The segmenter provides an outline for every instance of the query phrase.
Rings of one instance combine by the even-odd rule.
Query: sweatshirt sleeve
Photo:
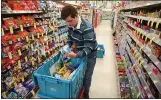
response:
[[[97,45],[95,33],[93,28],[88,28],[84,30],[83,34],[84,42],[84,46],[83,50],[77,53],[77,56],[78,58],[89,55],[92,51],[96,49]]]

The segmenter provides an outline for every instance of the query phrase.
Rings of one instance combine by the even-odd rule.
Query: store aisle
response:
[[[97,62],[94,70],[92,82],[91,87],[90,94],[90,98],[116,98],[118,97],[117,86],[116,76],[115,63],[113,44],[112,32],[111,25],[110,27],[111,23],[109,20],[103,20],[100,24],[95,30],[96,34],[96,37],[99,44],[103,44],[105,49],[105,54],[104,58],[97,58]]]

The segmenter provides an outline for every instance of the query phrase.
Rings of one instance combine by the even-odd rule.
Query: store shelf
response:
[[[12,11],[2,11],[1,14],[32,14],[39,13],[43,13],[43,11],[27,11],[23,10],[25,11],[21,10],[14,10]]]
[[[135,59],[132,57],[131,57],[133,60],[134,61],[133,64],[136,64],[137,67],[135,67],[140,80],[142,84],[143,85],[146,92],[148,96],[148,98],[154,98],[154,97],[151,92],[146,82],[144,77],[143,76],[141,71],[139,67],[139,62]],[[133,49],[134,51],[137,50],[130,42],[129,39],[127,39],[129,44]],[[139,56],[141,56],[140,54]]]
[[[117,69],[118,68],[117,65],[118,67],[117,62],[115,58],[115,64],[116,68],[115,66],[116,70],[115,68],[116,72],[117,85],[118,91],[117,89],[118,93],[118,98],[121,98],[120,92],[121,94],[120,89],[120,80],[118,74],[119,76]]]
[[[157,18],[149,17],[140,16],[132,15],[124,15],[124,16],[138,19],[149,21],[149,20],[153,22],[160,22],[161,24],[161,18]]]
[[[138,41],[134,35],[132,35],[132,33],[128,31],[128,33],[133,40],[141,47],[139,48],[143,48],[142,49],[146,54],[158,68],[161,70],[161,62],[157,59],[158,58],[154,55],[149,51],[151,49],[149,47],[142,44]],[[123,25],[125,29],[127,28]],[[132,27],[132,26],[130,23],[131,27]],[[155,41],[157,41],[156,38]],[[151,38],[151,37],[150,36],[150,38]]]
[[[153,42],[154,42],[160,46],[161,46],[161,39],[155,35],[155,33],[148,33],[142,29],[144,29],[138,28],[133,25],[127,22],[127,21],[125,21],[128,25],[131,26],[133,29],[137,30],[139,32],[145,36],[147,37],[148,36],[149,39],[153,39]],[[155,38],[154,40],[153,38]],[[148,36],[149,35],[149,36]]]
[[[131,10],[135,9],[144,8],[148,7],[157,6],[161,4],[161,1],[157,0],[159,1],[152,1],[148,3],[145,3],[141,5],[132,5],[129,7],[127,7],[121,10]]]
[[[149,75],[150,77],[151,75],[151,78],[153,82],[159,91],[160,93],[161,91],[161,82],[156,76],[154,79],[154,75],[155,76],[150,67],[151,66],[147,67],[149,68],[145,67],[145,63],[141,65],[143,65],[143,66],[146,70]],[[139,71],[139,73],[141,74],[138,75],[141,80],[144,84],[142,85],[144,85],[144,89],[146,89],[146,90],[148,94],[148,96],[153,97],[153,95],[152,95],[150,90],[149,89],[147,84],[142,74],[141,73],[140,69],[138,67],[139,70],[137,70],[137,73]],[[137,49],[135,47],[131,45],[134,51]],[[134,60],[137,65],[139,65],[138,62],[139,61]],[[138,56],[141,56],[140,52]],[[152,78],[151,74],[153,74],[153,76]],[[157,81],[158,84],[156,84]],[[133,57],[132,59],[134,59]],[[146,86],[147,87],[145,87],[145,86]]]
[[[160,93],[161,93],[161,80],[159,80],[159,78],[156,75],[154,75],[154,73],[152,72],[152,69],[151,69],[150,65],[146,64],[146,62],[144,62],[142,64],[145,69],[149,75],[153,82],[154,83]],[[139,77],[142,77],[143,78],[143,80],[140,81],[144,81],[144,86],[148,84],[145,82],[145,79],[143,78],[143,75],[140,74]],[[130,55],[131,56],[131,58],[134,60],[135,63],[136,63],[137,65],[140,65],[138,64],[138,61],[133,58],[132,58],[132,55]],[[137,50],[135,47],[131,45],[134,51]],[[140,58],[141,54],[139,53],[139,55],[138,55]],[[147,86],[144,89],[146,89],[146,90],[148,89]],[[141,72],[139,68],[139,71]],[[150,92],[148,92],[149,94]],[[130,44],[130,43],[129,43]],[[149,91],[149,90],[148,90]]]
[[[50,18],[52,17],[50,17],[35,17],[33,18],[40,19]]]
[[[160,65],[161,65],[161,62],[157,58],[155,55],[152,54],[148,49],[151,49],[149,47],[146,46],[141,44],[134,36],[134,35],[131,34],[131,32],[128,32],[131,38],[132,37],[135,42],[140,46],[140,48],[142,48],[143,51],[145,52],[146,54],[161,71],[161,66]],[[143,47],[143,48],[142,47]]]

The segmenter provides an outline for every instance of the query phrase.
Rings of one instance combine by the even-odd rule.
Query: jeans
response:
[[[89,93],[90,88],[91,84],[93,71],[96,63],[96,57],[92,58],[87,58],[87,68],[85,74],[83,85],[85,88],[84,92],[87,93]]]

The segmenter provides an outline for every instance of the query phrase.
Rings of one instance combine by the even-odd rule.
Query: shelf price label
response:
[[[154,21],[152,21],[151,26],[152,27],[153,27]]]
[[[141,55],[138,59],[139,62],[142,58]]]
[[[21,50],[19,48],[18,52],[19,56],[23,55],[21,54]]]
[[[158,27],[161,22],[161,20],[158,20],[156,24],[156,27],[154,28],[158,29]]]
[[[139,51],[141,51],[142,50],[144,46],[142,46]]]
[[[27,55],[25,58],[26,63],[28,60]]]
[[[143,21],[144,20],[141,20],[141,25]]]
[[[37,35],[38,39],[40,36],[38,32]]]
[[[46,31],[45,33],[47,36],[48,32],[48,31]]]
[[[139,67],[141,67],[141,66],[144,61],[143,59],[139,64]]]
[[[160,22],[157,22],[156,25],[155,29],[159,29],[158,28]]]
[[[148,34],[145,39],[145,43],[147,40],[147,38],[151,35],[149,34]]]
[[[38,50],[37,49],[38,55],[40,55],[40,51]]]
[[[21,62],[22,61],[18,60],[18,66],[21,66]]]
[[[24,82],[24,77],[21,78],[22,82]]]
[[[2,34],[2,36],[4,36],[4,32],[3,28],[1,28]]]
[[[31,44],[31,49],[33,49],[33,44]]]
[[[33,67],[35,65],[34,61],[31,61]]]
[[[34,38],[34,34],[32,34],[32,40],[36,39]]]
[[[34,28],[36,28],[36,23],[34,23]]]
[[[149,42],[149,44],[152,44],[152,42],[155,38],[154,36]]]
[[[143,40],[144,36],[142,33],[142,38]]]
[[[39,56],[38,59],[39,64],[41,61]]]
[[[48,46],[48,41],[46,43]]]
[[[137,51],[136,49],[134,52],[134,55]]]
[[[49,20],[49,27],[51,27],[51,22]]]
[[[138,99],[140,95],[140,91],[137,95],[137,97]]]
[[[147,22],[147,26],[149,26],[151,20],[149,18],[148,24]]]
[[[6,93],[7,92],[3,92],[2,94],[3,98],[7,98]]]
[[[12,55],[11,52],[8,52],[8,56],[11,60],[12,59]]]
[[[23,31],[23,25],[20,25],[20,30]]]
[[[29,37],[27,35],[26,37],[26,42],[30,41],[29,40]]]
[[[9,28],[11,34],[13,34],[13,27],[11,25]]]
[[[31,92],[34,97],[35,93],[33,89]]]
[[[14,84],[15,88],[17,85],[17,83],[15,81]]]

